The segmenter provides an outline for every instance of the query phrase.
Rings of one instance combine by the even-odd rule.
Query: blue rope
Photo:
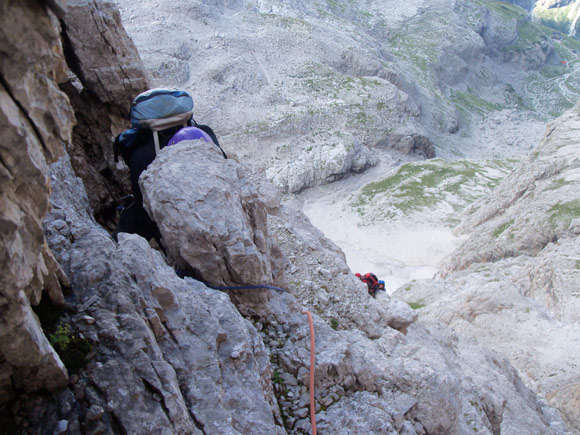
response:
[[[207,282],[199,280],[208,287],[213,289],[222,291],[229,290],[237,290],[254,289],[258,289],[265,288],[274,290],[282,292],[288,292],[285,289],[269,285],[252,285],[230,286],[215,286]]]
[[[181,278],[183,278],[187,276],[192,279],[196,280],[202,283],[206,286],[212,289],[223,291],[228,290],[258,289],[265,288],[274,290],[282,292],[287,292],[287,290],[282,288],[269,285],[251,285],[229,286],[216,286],[206,281],[187,275],[184,270],[180,269],[175,269],[176,274]]]

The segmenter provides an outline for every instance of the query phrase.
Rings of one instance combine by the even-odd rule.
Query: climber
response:
[[[124,131],[116,138],[114,148],[116,162],[119,152],[129,168],[132,192],[134,199],[130,205],[121,208],[120,222],[114,234],[115,238],[118,232],[137,233],[148,240],[155,239],[161,246],[161,234],[156,224],[148,215],[143,205],[143,198],[139,184],[139,178],[141,174],[155,158],[157,153],[167,145],[172,145],[183,140],[190,140],[201,139],[218,147],[225,159],[227,156],[221,148],[214,132],[209,126],[197,124],[193,118],[193,100],[187,92],[175,89],[166,89],[161,88],[150,90],[140,94],[133,101],[130,115],[132,128]]]
[[[385,291],[385,283],[383,280],[379,280],[374,273],[368,273],[363,276],[359,273],[354,274],[363,282],[367,285],[367,289],[370,296],[376,297],[376,291]]]
[[[367,286],[369,290],[374,289],[377,284],[378,286],[378,280],[377,276],[373,273],[366,273],[361,279]]]
[[[385,282],[382,280],[378,280],[378,282],[368,290],[369,295],[373,297],[374,298],[376,298],[376,293],[380,291],[386,291],[385,288]]]

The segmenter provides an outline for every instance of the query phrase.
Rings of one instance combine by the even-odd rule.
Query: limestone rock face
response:
[[[557,418],[544,409],[505,358],[435,322],[417,322],[417,313],[404,303],[383,294],[372,300],[347,266],[343,253],[308,222],[304,215],[281,205],[279,192],[236,161],[223,159],[217,149],[197,140],[164,149],[141,178],[148,209],[161,228],[169,259],[136,235],[120,234],[117,244],[102,225],[103,219],[93,207],[108,190],[86,172],[105,173],[110,155],[103,151],[94,161],[85,157],[118,126],[126,102],[115,102],[142,86],[130,47],[114,49],[115,39],[124,40],[112,2],[69,2],[6,1],[0,4],[0,45],[7,50],[0,59],[0,238],[2,265],[0,337],[0,398],[15,401],[0,408],[0,422],[31,433],[308,433],[310,335],[304,309],[313,313],[316,338],[315,397],[319,430],[329,433],[390,432],[413,434],[438,433],[564,433]],[[31,307],[48,300],[63,309],[59,319],[92,348],[81,365],[68,373],[48,341]],[[191,278],[179,279],[173,264],[184,265],[214,284],[271,283],[287,286],[287,292],[221,293]],[[549,271],[566,253],[553,249],[532,269],[514,265],[515,272],[525,270],[538,292],[550,283]],[[567,375],[542,385],[553,394],[552,402],[574,415],[578,388],[570,381],[565,392],[561,387]],[[220,12],[243,11],[246,2],[220,2]],[[87,115],[71,138],[75,113]],[[265,74],[250,83],[232,83],[250,89],[269,77]],[[574,275],[552,275],[563,283],[574,283]],[[503,311],[511,301],[500,304],[489,302],[490,310]],[[561,246],[572,250],[574,238],[561,237]],[[573,221],[559,234],[570,235],[579,224]],[[351,167],[357,170],[365,161],[354,156]],[[393,85],[378,81],[374,85],[393,91]],[[561,318],[575,315],[561,306]],[[197,4],[198,18],[209,18]],[[233,75],[223,74],[223,83],[230,83]],[[415,117],[418,111],[412,110],[402,118]],[[188,57],[187,46],[176,54]],[[398,81],[385,73],[379,79]],[[87,35],[98,28],[95,41]],[[88,161],[93,167],[79,170]],[[465,318],[477,317],[474,309]]]
[[[576,174],[579,165],[578,146],[574,139],[576,129],[580,124],[580,117],[577,110],[571,110],[547,129],[544,140],[505,180],[491,195],[466,211],[465,217],[457,231],[470,233],[470,237],[446,263],[446,271],[462,269],[473,263],[496,261],[504,258],[525,255],[534,256],[541,252],[549,243],[578,236],[578,205],[579,199],[577,191],[578,180]]]
[[[84,0],[68,0],[67,5],[67,12],[65,17],[67,37],[74,55],[78,60],[78,70],[74,71],[78,76],[81,82],[104,103],[111,103],[115,106],[120,106],[128,113],[132,99],[148,85],[142,62],[132,41],[126,33],[121,23],[121,17],[114,1],[102,0],[97,3],[91,3]]]
[[[69,405],[56,411],[59,420],[50,424],[94,431],[136,433],[148,432],[195,433],[298,433],[310,431],[308,390],[310,337],[303,305],[291,294],[274,292],[258,306],[249,299],[237,301],[243,312],[252,309],[251,322],[242,317],[227,295],[188,278],[180,280],[161,254],[136,235],[120,234],[118,246],[94,220],[84,188],[65,157],[52,166],[52,209],[45,222],[48,241],[70,279],[72,292],[69,296],[69,324],[93,345],[94,355],[77,375],[73,385],[57,397]],[[312,309],[316,336],[316,402],[318,426],[322,432],[353,433],[362,427],[372,431],[394,431],[412,434],[437,433],[463,433],[474,429],[481,433],[540,433],[548,431],[548,417],[540,411],[534,395],[525,388],[507,361],[434,325],[408,325],[407,336],[376,319],[380,330],[373,339],[344,322],[337,331],[315,312],[321,307],[308,302],[318,290],[297,294]],[[286,212],[264,186],[256,187],[264,196],[264,209],[283,218]],[[158,157],[183,161],[196,142],[168,149]],[[302,242],[317,235],[306,224],[294,227],[291,219],[285,227],[301,233]],[[311,241],[324,255],[341,257],[322,237]],[[199,157],[204,157],[210,170],[213,150],[200,143]],[[347,305],[359,302],[346,290],[342,295]],[[46,420],[29,418],[31,427],[47,426]],[[219,174],[205,174],[219,187]],[[378,298],[370,313],[383,311]],[[351,275],[345,276],[334,281],[345,282]],[[220,164],[231,164],[218,155]],[[292,245],[284,252],[290,252],[299,245]],[[217,247],[227,242],[216,240]]]
[[[182,142],[176,145],[164,148],[140,179],[145,203],[149,213],[158,224],[169,254],[178,265],[187,265],[207,281],[213,284],[270,284],[277,279],[282,279],[280,267],[274,260],[276,251],[268,234],[267,219],[264,202],[238,163],[230,159],[224,159],[216,147],[201,140]]]
[[[266,171],[267,177],[284,192],[297,193],[306,188],[330,183],[347,176],[351,173],[357,173],[377,164],[379,159],[371,153],[370,149],[357,143],[348,147],[341,143],[337,146],[323,146],[314,150],[308,149],[293,161],[279,164],[272,167]]]
[[[290,193],[342,178],[350,174],[349,153],[342,150],[358,143],[376,156],[375,145],[392,150],[394,154],[411,152],[429,157],[435,153],[444,158],[522,155],[542,137],[533,111],[551,119],[554,113],[561,113],[578,99],[574,65],[567,69],[559,61],[575,58],[575,47],[565,41],[556,42],[537,28],[523,9],[486,2],[435,0],[336,2],[316,4],[290,0],[282,4],[272,0],[255,0],[202,3],[182,0],[159,0],[156,8],[164,13],[151,12],[148,0],[119,0],[124,24],[137,45],[155,85],[175,85],[189,89],[197,103],[195,118],[213,126],[228,154],[236,153],[240,161],[268,170],[271,181]],[[558,76],[557,84],[570,77],[569,86],[554,86],[554,78],[539,73],[545,66]],[[515,0],[511,1],[531,11],[535,1]],[[503,116],[506,110],[515,110],[519,117]],[[367,167],[375,165],[366,156]]]
[[[256,187],[246,188],[264,195],[260,202],[268,232],[287,258],[286,269],[289,293],[272,293],[258,305],[250,296],[236,297],[236,305],[241,312],[250,313],[264,341],[271,350],[276,382],[274,389],[284,415],[292,421],[293,429],[310,430],[307,416],[308,348],[309,338],[306,319],[301,312],[299,301],[311,307],[315,313],[317,344],[317,401],[325,406],[330,417],[320,413],[322,427],[330,431],[356,430],[342,420],[370,403],[382,410],[382,414],[361,417],[361,424],[370,430],[406,428],[411,433],[462,433],[470,425],[480,430],[498,431],[500,427],[507,433],[517,433],[523,423],[529,430],[545,430],[547,418],[537,411],[535,396],[524,387],[506,359],[495,368],[490,366],[483,351],[451,337],[442,329],[430,336],[421,326],[413,327],[417,315],[409,306],[381,294],[376,300],[369,298],[362,284],[348,269],[344,261],[344,255],[301,215],[282,206],[263,181]],[[203,251],[214,261],[231,261],[227,267],[211,270],[212,276],[231,274],[238,267],[234,257],[227,254],[230,245],[246,233],[255,233],[254,220],[244,217],[239,185],[245,179],[238,164],[224,159],[215,148],[202,141],[191,141],[164,149],[143,175],[141,181],[146,203],[159,224],[171,257],[187,258],[190,266],[208,264],[186,253]],[[252,265],[252,249],[244,270],[263,280],[263,268]],[[509,379],[479,396],[487,379],[501,377]],[[463,381],[464,373],[473,370],[480,374],[479,387]],[[221,253],[218,257],[206,248],[208,237],[212,242],[210,247]],[[409,339],[393,328],[408,331]],[[194,250],[190,242],[197,239]],[[453,340],[460,350],[454,350]]]
[[[322,232],[313,226],[305,215],[288,207],[279,207],[276,214],[269,217],[268,221],[270,230],[288,261],[286,268],[286,276],[297,298],[314,307],[321,317],[338,329],[359,329],[372,338],[380,337],[387,326],[402,330],[415,321],[418,315],[408,305],[382,294],[375,300],[368,295],[366,286],[349,269],[343,252],[333,243],[324,236]]]
[[[490,195],[468,209],[458,230],[469,234],[466,240],[444,263],[446,270],[446,281],[419,281],[396,293],[397,297],[421,303],[420,318],[438,320],[452,327],[458,334],[476,339],[506,355],[521,374],[524,381],[560,413],[574,431],[580,430],[580,417],[576,392],[580,384],[580,348],[574,344],[580,338],[578,284],[580,277],[578,255],[580,204],[578,169],[580,165],[580,146],[577,136],[580,120],[578,108],[574,108],[548,127],[545,138]]]
[[[436,323],[410,325],[407,336],[387,327],[378,340],[370,340],[357,331],[336,331],[315,317],[316,340],[316,401],[326,409],[317,413],[317,427],[326,432],[347,433],[358,432],[361,428],[380,433],[467,433],[471,431],[481,433],[550,433],[549,418],[540,411],[534,395],[523,384],[507,360],[469,341],[464,341]],[[304,386],[309,378],[305,363],[308,359],[308,330],[305,316],[300,317],[288,296],[276,295],[269,302],[270,318],[276,319],[275,326],[264,321],[267,342],[277,342],[272,351],[272,359],[288,392],[280,398],[283,412],[292,411],[293,418],[300,417],[300,405],[306,403]],[[299,419],[294,425],[309,430],[309,422]],[[299,384],[291,382],[296,377]]]
[[[40,142],[44,153],[49,162],[56,160],[63,152],[62,141],[66,141],[70,138],[71,130],[74,119],[67,99],[58,88],[58,84],[66,80],[66,65],[62,56],[63,51],[60,39],[60,28],[53,13],[32,1],[25,2],[7,1],[2,3],[2,32],[0,36],[3,48],[9,54],[0,58],[0,66],[2,71],[4,92],[8,92],[13,101],[19,106],[21,116],[30,118],[27,127],[35,130],[36,140]],[[13,16],[21,16],[22,20],[14,20]]]
[[[134,45],[122,26],[116,2],[105,0],[94,2],[76,0],[67,2],[67,10],[64,17],[63,38],[65,49],[64,55],[70,69],[69,79],[62,87],[69,97],[78,121],[73,132],[73,145],[67,147],[75,172],[84,180],[94,213],[98,221],[110,229],[114,228],[115,208],[119,199],[130,190],[126,168],[120,170],[114,162],[113,141],[116,135],[129,126],[128,117],[130,105],[134,97],[148,88],[148,81],[142,62]]]
[[[65,78],[60,39],[60,28],[53,12],[33,2],[5,1],[0,6],[0,43],[4,54],[0,58],[0,163],[0,249],[2,284],[0,291],[2,314],[0,321],[0,358],[2,369],[0,388],[2,402],[11,399],[12,387],[32,391],[43,388],[51,390],[67,384],[67,372],[43,333],[37,318],[30,307],[40,302],[44,290],[53,303],[62,304],[63,298],[59,282],[65,279],[46,243],[43,233],[42,220],[49,207],[48,165],[63,153],[62,142],[70,140],[74,117],[67,98],[58,88],[58,82]]]
[[[159,432],[184,433],[229,433],[238,432],[281,433],[275,422],[276,414],[271,387],[268,354],[254,327],[242,317],[224,294],[207,288],[197,281],[180,279],[159,252],[152,250],[145,240],[135,235],[119,234],[119,245],[92,218],[82,183],[73,175],[69,160],[64,158],[53,166],[53,209],[46,221],[47,233],[52,247],[70,278],[75,303],[70,318],[73,327],[91,342],[97,354],[82,371],[73,389],[77,402],[85,409],[101,408],[102,412],[83,418],[88,428],[127,433]],[[71,421],[82,417],[74,413],[65,417]]]

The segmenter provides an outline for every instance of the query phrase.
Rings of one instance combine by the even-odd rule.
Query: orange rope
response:
[[[310,350],[310,411],[312,430],[312,435],[316,435],[315,407],[314,390],[315,361],[315,340],[313,320],[310,311],[306,311],[302,312],[308,316],[310,331],[310,343],[311,341]]]

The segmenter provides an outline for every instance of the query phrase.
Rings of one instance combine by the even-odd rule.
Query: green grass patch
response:
[[[455,104],[468,111],[473,113],[477,113],[483,115],[489,112],[494,111],[501,110],[502,106],[498,104],[490,102],[474,94],[470,88],[468,93],[464,93],[466,92],[451,90],[451,99]]]
[[[49,341],[58,354],[61,360],[69,372],[74,373],[86,365],[87,362],[86,357],[92,350],[91,344],[85,339],[80,337],[72,332],[70,325],[66,324],[60,324],[56,329],[54,333],[49,335]]]
[[[568,71],[567,67],[561,64],[557,65],[547,65],[540,69],[540,73],[544,78],[549,79],[553,79],[559,77],[563,75]]]
[[[364,112],[357,112],[355,116],[355,122],[359,124],[367,124],[370,120],[368,115]]]
[[[525,48],[530,45],[541,41],[546,40],[550,37],[551,31],[550,29],[547,29],[543,26],[541,27],[534,23],[529,21],[523,21],[518,27],[518,39],[516,43],[515,42],[515,47]]]
[[[498,227],[494,230],[493,235],[494,238],[498,238],[503,232],[513,224],[513,220],[509,220],[511,221],[506,222]]]
[[[548,191],[557,190],[567,185],[574,184],[572,181],[568,181],[564,179],[560,178],[559,179],[553,180],[549,186],[544,190]]]
[[[486,7],[491,11],[494,12],[506,20],[521,20],[527,18],[527,12],[522,8],[518,6],[514,5],[510,3],[499,1],[486,1],[476,0],[476,4],[477,3]]]
[[[371,200],[378,194],[392,190],[415,177],[423,172],[423,168],[419,164],[405,163],[396,173],[396,174],[380,181],[370,183],[363,188],[362,195]]]
[[[377,89],[384,85],[381,81],[367,79],[363,77],[356,77],[346,74],[341,74],[327,66],[314,63],[310,63],[304,66],[300,76],[295,76],[300,80],[308,91],[323,97],[335,99],[344,98],[345,94],[351,93],[356,91],[363,100],[367,100],[378,92],[380,93],[380,88],[377,92]]]
[[[441,44],[437,41],[442,41],[449,40],[450,36],[454,34],[454,30],[450,24],[448,18],[445,14],[431,11],[428,13],[417,15],[408,21],[404,30],[391,36],[388,41],[391,50],[393,55],[403,60],[415,70],[417,80],[432,89],[432,85],[430,75],[431,70],[430,65],[437,63],[441,52]]]
[[[417,302],[408,302],[408,304],[412,309],[417,310],[422,308],[426,306],[426,304],[422,303],[424,301],[421,301]]]
[[[365,213],[366,205],[372,205],[380,198],[383,210],[381,214],[387,218],[394,217],[393,209],[397,209],[406,214],[412,211],[433,206],[440,202],[446,200],[458,213],[468,204],[479,198],[486,191],[497,186],[514,162],[504,161],[492,161],[485,163],[463,160],[448,162],[438,159],[415,163],[407,163],[401,166],[395,174],[381,180],[368,184],[362,188],[358,196],[351,202],[351,206],[359,211],[361,215]]]
[[[528,80],[527,89],[528,87],[528,97],[531,101],[530,105],[542,111],[538,115],[546,114],[550,116],[550,118],[546,118],[545,121],[559,116],[565,111],[573,107],[574,101],[562,93],[562,92],[555,80],[547,80],[540,75],[540,79],[536,79]]]
[[[331,9],[332,10],[339,11],[343,13],[346,11],[346,3],[338,0],[327,0],[328,7],[329,5]]]
[[[283,382],[282,377],[278,371],[279,370],[274,370],[274,372],[272,374],[272,382],[273,384],[284,385],[284,380]]]
[[[284,15],[280,15],[269,13],[261,13],[260,16],[263,21],[285,28],[301,28],[308,31],[311,31],[313,26],[309,23],[299,18]]]
[[[573,219],[580,217],[580,200],[574,200],[567,202],[563,203],[559,203],[550,208],[549,211],[551,213],[550,218],[550,222],[553,227],[562,225],[566,228],[568,228]]]

